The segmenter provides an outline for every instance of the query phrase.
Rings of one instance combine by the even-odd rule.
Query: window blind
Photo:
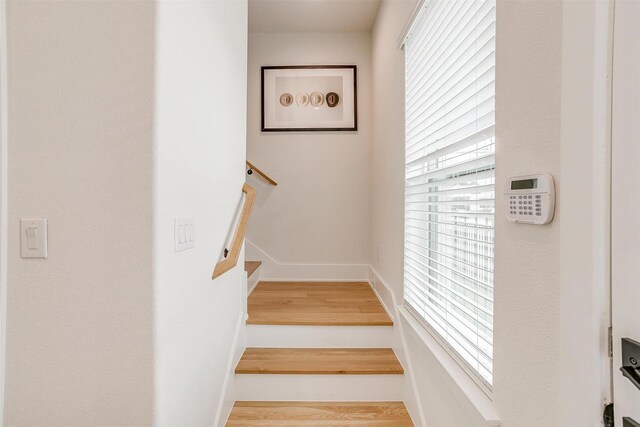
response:
[[[405,305],[479,382],[489,389],[492,381],[493,335],[493,303],[495,164],[495,0],[427,0],[417,15],[405,41],[406,77],[406,157],[404,297]]]

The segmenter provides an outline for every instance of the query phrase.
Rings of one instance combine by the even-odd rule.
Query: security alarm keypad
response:
[[[515,177],[509,178],[505,186],[505,194],[507,217],[510,221],[534,224],[547,224],[553,219],[555,203],[555,195],[553,179],[550,175],[544,174],[539,175],[534,175]]]

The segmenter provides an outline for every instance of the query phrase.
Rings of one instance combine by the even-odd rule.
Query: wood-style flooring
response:
[[[304,427],[345,427],[349,426],[358,427],[412,427],[413,424],[405,406],[402,402],[270,402],[266,401],[256,402],[237,401],[234,406],[226,426],[231,427],[297,426]]]
[[[390,326],[394,324],[367,282],[275,282],[261,281],[248,298],[248,324],[350,326]]]
[[[235,370],[235,374],[335,374],[366,375],[403,374],[403,369],[392,349],[388,348],[373,349],[363,348],[349,348],[345,349],[333,348],[310,349],[306,348],[247,348],[241,358]]]

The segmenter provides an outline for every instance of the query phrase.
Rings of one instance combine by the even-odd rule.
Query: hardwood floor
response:
[[[246,324],[299,325],[352,326],[392,326],[393,323],[367,282],[265,282],[261,281],[248,298],[248,309],[249,317]]]
[[[266,401],[256,402],[246,402],[240,401],[236,402],[226,425],[230,427],[284,426],[325,427],[329,426],[342,427],[348,426],[361,427],[411,427],[413,424],[405,406],[402,402],[270,402]]]
[[[363,349],[359,348],[339,349],[332,348],[318,349],[294,348],[247,348],[241,358],[235,370],[235,374],[350,374],[354,375],[369,374],[403,374],[403,369],[392,349],[388,348],[378,349]]]

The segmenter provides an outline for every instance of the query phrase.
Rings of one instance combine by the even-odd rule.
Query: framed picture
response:
[[[357,131],[357,72],[355,65],[326,65],[324,66],[263,66],[261,70],[261,124],[263,132],[312,131]]]

